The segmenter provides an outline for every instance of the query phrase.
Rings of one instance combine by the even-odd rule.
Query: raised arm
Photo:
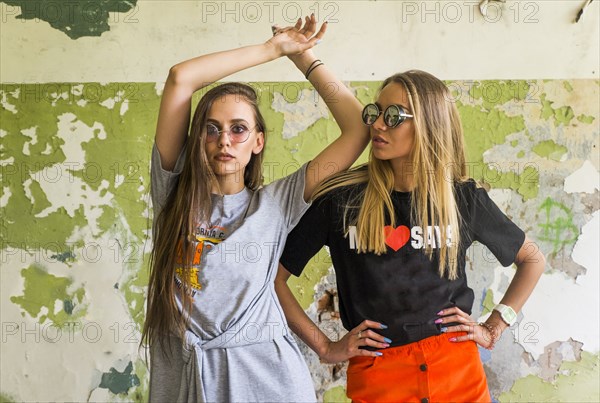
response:
[[[264,43],[210,54],[194,58],[175,65],[170,70],[164,88],[160,107],[155,139],[163,167],[168,170],[173,169],[187,136],[190,121],[191,101],[194,92],[214,82],[244,69],[268,62],[282,56],[300,53],[313,47],[323,35],[325,30],[321,29],[315,36],[313,31],[311,35],[299,37],[286,32],[271,38]]]
[[[369,142],[369,128],[362,123],[361,115],[362,107],[360,103],[352,93],[327,67],[324,63],[320,65],[311,49],[301,53],[288,56],[305,76],[310,67],[311,70],[308,79],[325,102],[341,130],[341,135],[314,158],[309,164],[305,187],[304,199],[308,200],[319,183],[328,177],[338,172],[349,168],[358,158]],[[300,32],[309,37],[316,31],[316,23],[314,15],[306,19],[304,27]],[[293,29],[300,29],[298,22]]]

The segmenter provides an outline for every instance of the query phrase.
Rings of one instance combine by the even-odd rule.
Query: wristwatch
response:
[[[494,310],[498,311],[502,319],[508,326],[512,326],[516,321],[517,319],[517,315],[515,311],[509,306],[502,304],[498,304],[494,309]]]

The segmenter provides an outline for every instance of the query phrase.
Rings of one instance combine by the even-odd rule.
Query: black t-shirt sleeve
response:
[[[469,220],[474,239],[485,245],[494,255],[503,266],[510,266],[515,260],[518,252],[523,244],[525,237],[524,232],[503,213],[491,199],[485,189],[477,187],[474,181],[470,181],[467,185],[471,198],[471,216]]]
[[[308,262],[327,242],[329,223],[329,204],[328,197],[326,196],[321,199],[315,201],[301,219],[297,226],[291,231],[287,239],[283,253],[279,261],[292,275],[299,276]]]

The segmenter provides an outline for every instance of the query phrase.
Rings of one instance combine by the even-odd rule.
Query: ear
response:
[[[261,130],[261,132],[258,132],[256,137],[255,144],[252,150],[253,154],[258,154],[263,150],[264,146],[264,134]]]

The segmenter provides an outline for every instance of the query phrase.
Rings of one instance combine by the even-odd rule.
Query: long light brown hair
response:
[[[253,108],[256,125],[255,132],[266,133],[267,129],[264,119],[258,108],[258,101],[256,93],[252,87],[239,83],[226,83],[212,88],[200,99],[194,114],[189,135],[186,141],[185,162],[177,184],[169,196],[164,207],[156,219],[153,228],[153,247],[151,256],[146,318],[142,335],[142,343],[151,345],[158,340],[162,346],[165,340],[170,341],[169,334],[180,335],[185,331],[192,302],[191,294],[190,277],[196,227],[202,222],[209,222],[212,213],[211,191],[215,185],[218,189],[216,177],[209,163],[205,148],[207,116],[212,105],[224,95],[234,95],[239,102],[246,102]],[[257,154],[253,153],[248,164],[244,170],[244,185],[253,190],[259,189],[263,182],[262,167],[263,151]],[[176,292],[183,296],[183,313],[179,310],[176,301]],[[181,271],[179,289],[175,282],[175,276],[178,266]],[[184,257],[178,265],[177,260],[179,253]]]
[[[439,270],[440,277],[446,275],[451,279],[457,278],[457,259],[460,242],[459,215],[456,202],[455,183],[466,180],[466,169],[462,126],[457,108],[450,92],[444,83],[432,75],[422,71],[413,70],[391,76],[384,81],[380,90],[392,82],[402,85],[407,92],[410,108],[414,117],[414,143],[409,158],[411,162],[407,168],[413,176],[414,188],[411,193],[411,225],[420,225],[425,231],[430,226],[438,225],[440,229]],[[313,192],[313,200],[335,188],[354,184],[367,183],[363,191],[354,193],[346,205],[344,215],[345,232],[350,225],[356,226],[358,253],[372,252],[379,255],[387,252],[384,230],[387,219],[395,225],[395,217],[391,194],[394,188],[394,172],[390,161],[376,159],[371,151],[368,164],[339,174],[326,181]],[[432,260],[433,252],[431,245],[424,243],[425,254]],[[452,230],[450,243],[445,230],[449,225]]]

